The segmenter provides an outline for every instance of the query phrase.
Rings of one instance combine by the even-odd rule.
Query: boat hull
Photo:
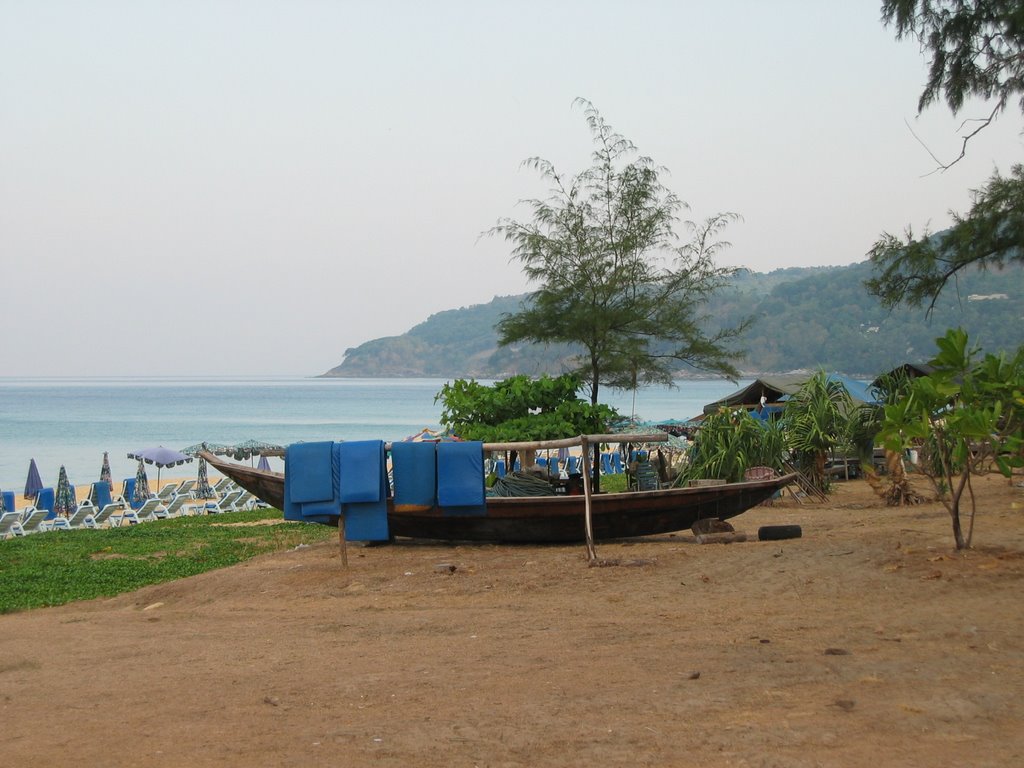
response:
[[[451,515],[436,507],[396,509],[390,499],[388,503],[388,525],[392,536],[434,540],[527,543],[579,542],[585,539],[585,496],[553,495],[536,497],[493,497],[486,500],[486,514],[469,516]],[[595,495],[591,498],[594,538],[601,540],[626,538],[686,530],[701,518],[729,519],[771,498],[795,477],[790,475],[779,478],[711,486]],[[205,454],[205,458],[216,468],[272,506],[284,508],[284,474],[262,471]]]

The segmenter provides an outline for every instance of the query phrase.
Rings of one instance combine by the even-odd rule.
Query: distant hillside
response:
[[[934,339],[948,327],[963,326],[974,341],[989,351],[1014,349],[1024,341],[1024,267],[968,274],[947,289],[929,320],[921,309],[886,311],[862,286],[871,269],[867,262],[844,267],[788,268],[765,274],[741,270],[708,309],[708,328],[735,324],[742,316],[754,316],[755,322],[742,341],[746,352],[738,358],[738,367],[748,373],[823,368],[851,374],[873,375],[906,361],[921,361],[934,354]],[[499,349],[493,326],[503,314],[515,311],[526,296],[504,296],[485,304],[444,311],[433,315],[403,335],[376,339],[345,351],[343,362],[323,375],[327,377],[455,377],[500,378],[517,373],[559,373],[571,368],[572,350],[566,346],[524,345]]]

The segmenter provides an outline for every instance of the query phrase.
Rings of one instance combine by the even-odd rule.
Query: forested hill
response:
[[[885,311],[863,286],[871,266],[866,262],[844,267],[780,269],[766,274],[741,271],[708,309],[710,327],[734,324],[743,316],[753,316],[755,321],[743,339],[745,353],[736,359],[740,370],[753,373],[822,368],[849,374],[872,376],[904,362],[924,361],[935,353],[934,339],[950,327],[962,326],[985,351],[1014,350],[1024,341],[1024,268],[1017,266],[998,271],[971,273],[948,285],[929,319],[923,309]],[[498,348],[494,326],[502,314],[515,311],[525,296],[497,297],[489,303],[439,312],[400,336],[375,339],[345,351],[343,362],[323,375],[327,377],[457,377],[500,378],[515,374],[561,373],[569,368],[570,348],[533,345]]]

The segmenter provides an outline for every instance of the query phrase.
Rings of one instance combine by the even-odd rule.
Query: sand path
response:
[[[863,481],[842,482],[828,505],[761,507],[734,520],[738,529],[753,533],[761,524],[800,523],[805,537],[789,541],[697,546],[688,534],[598,545],[600,556],[621,560],[620,567],[587,568],[582,547],[456,546],[414,543],[350,550],[350,570],[342,570],[336,548],[327,544],[259,558],[246,564],[104,600],[0,616],[0,754],[5,765],[204,766],[453,766],[621,765],[772,766],[1006,766],[1024,763],[1024,490],[994,475],[984,479],[974,551],[954,554],[947,514],[937,503],[902,510],[880,507]]]

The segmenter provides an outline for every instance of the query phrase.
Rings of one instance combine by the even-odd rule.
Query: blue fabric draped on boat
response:
[[[396,506],[414,505],[431,507],[435,504],[436,494],[436,469],[435,444],[428,442],[401,442],[393,444],[391,453],[392,457],[394,484],[394,502]]]
[[[299,443],[288,447],[285,458],[285,502],[284,517],[288,520],[335,524],[344,513],[346,538],[355,541],[380,541],[389,539],[387,523],[387,476],[383,441],[372,441]]]
[[[285,503],[284,516],[285,520],[316,522],[329,524],[340,515],[340,505],[335,495],[335,484],[333,474],[333,441],[292,444],[287,448],[285,460]]]
[[[336,443],[333,449],[333,463],[337,494],[345,520],[345,537],[355,541],[386,541],[390,538],[387,523],[387,498],[388,490],[386,460],[383,440],[371,440]]]
[[[459,443],[438,443],[437,448],[437,466],[438,504],[446,515],[486,515],[484,474],[483,467],[483,446],[481,442],[466,441]]]

